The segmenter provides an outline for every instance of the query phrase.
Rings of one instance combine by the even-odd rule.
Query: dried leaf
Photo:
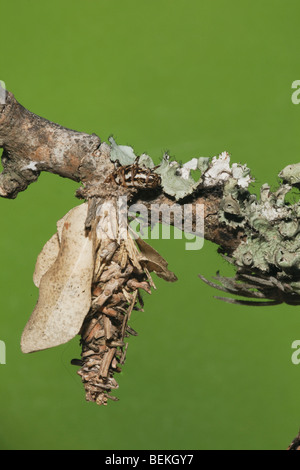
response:
[[[94,251],[92,237],[85,234],[85,222],[88,207],[86,203],[71,210],[67,215],[64,221],[59,252],[58,256],[53,264],[43,276],[40,282],[40,290],[38,302],[23,332],[21,342],[21,348],[24,353],[28,353],[53,347],[67,342],[79,333],[82,323],[90,308],[91,302],[91,287],[94,265]]]
[[[136,242],[141,251],[139,259],[140,264],[145,267],[150,271],[156,272],[157,276],[169,282],[173,282],[177,281],[176,275],[167,268],[168,264],[166,260],[153,248],[142,239],[140,238],[136,238]]]
[[[42,278],[54,263],[59,253],[59,241],[57,232],[51,238],[51,239],[47,241],[37,259],[37,260],[33,277],[33,281],[37,288],[38,287]]]
[[[64,217],[57,221],[57,232],[47,242],[44,246],[41,252],[38,256],[33,277],[33,281],[37,288],[39,286],[42,278],[54,263],[58,255],[61,242],[62,232],[65,220],[71,212],[70,210]]]
[[[129,233],[128,232],[128,237],[124,240],[124,244],[126,248],[128,255],[134,267],[138,269],[140,271],[142,270],[139,260],[140,256],[135,244]]]

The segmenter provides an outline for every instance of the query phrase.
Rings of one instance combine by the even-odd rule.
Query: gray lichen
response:
[[[285,182],[292,185],[296,185],[300,183],[300,163],[295,163],[297,164],[292,164],[287,166],[279,173],[279,177],[283,179],[284,181]]]
[[[243,227],[246,238],[227,259],[236,267],[237,273],[235,278],[224,282],[224,278],[218,277],[222,291],[255,299],[255,301],[240,301],[235,299],[221,298],[227,302],[251,305],[270,305],[270,302],[262,302],[258,299],[265,299],[277,304],[283,302],[295,305],[300,304],[300,204],[299,200],[292,204],[286,201],[286,196],[300,180],[300,164],[288,166],[278,174],[283,180],[277,191],[272,192],[268,184],[262,184],[259,198],[230,181],[224,187],[223,198],[220,206],[219,217],[220,222],[236,228]],[[217,285],[203,279],[215,288]],[[231,289],[227,286],[231,281]]]
[[[255,299],[251,305],[262,305],[261,299],[270,300],[274,303],[286,302],[300,305],[300,200],[292,204],[286,201],[287,194],[296,186],[300,185],[300,164],[288,165],[278,175],[283,180],[276,192],[272,192],[268,184],[262,184],[259,197],[249,191],[249,185],[254,181],[247,166],[239,164],[230,164],[230,155],[226,152],[211,158],[201,157],[192,159],[182,165],[165,154],[160,164],[156,167],[148,154],[137,158],[131,147],[118,146],[111,137],[111,161],[118,160],[121,165],[130,165],[136,161],[147,168],[152,168],[161,178],[161,188],[164,193],[178,201],[198,191],[217,188],[223,192],[218,215],[220,223],[237,230],[242,229],[245,238],[233,252],[228,254],[227,259],[236,267],[236,279],[217,277],[222,286],[206,281],[213,286],[234,294],[238,294]],[[199,176],[196,181],[192,176],[192,171],[198,171]],[[248,305],[250,301],[237,301],[237,303],[244,303]],[[270,305],[270,301],[262,304]],[[224,299],[231,302],[236,300]]]
[[[164,155],[160,165],[155,166],[151,158],[147,155],[136,156],[132,147],[118,145],[112,137],[110,137],[111,151],[110,159],[114,162],[119,162],[122,166],[134,164],[137,160],[139,165],[152,169],[161,176],[161,184],[163,192],[169,196],[174,197],[176,201],[180,200],[192,194],[198,189],[212,188],[230,184],[234,187],[242,190],[245,190],[253,180],[250,175],[250,171],[246,165],[234,164],[230,166],[230,155],[226,152],[221,153],[219,156],[194,158],[187,162],[182,164],[170,158],[168,154]],[[197,170],[200,174],[198,178],[194,179],[190,173]]]
[[[271,272],[275,270],[287,274],[291,271],[295,271],[296,261],[296,254],[300,248],[299,223],[297,216],[300,208],[298,201],[293,205],[284,202],[283,198],[290,190],[292,186],[282,185],[277,192],[271,193],[269,185],[262,185],[261,190],[260,199],[258,200],[252,196],[245,199],[241,204],[244,217],[244,224],[247,240],[241,243],[232,255],[235,260],[235,264],[240,267],[244,266],[243,256],[247,253],[251,253],[252,257],[252,268],[257,269],[263,272]]]

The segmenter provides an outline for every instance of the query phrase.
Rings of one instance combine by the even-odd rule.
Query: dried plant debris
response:
[[[238,273],[234,278],[223,277],[218,274],[214,279],[218,281],[218,284],[208,280],[201,275],[198,276],[210,286],[227,293],[247,298],[247,300],[227,297],[220,297],[216,296],[215,298],[233,304],[253,306],[270,306],[285,303],[292,305],[300,305],[300,296],[293,288],[288,279],[280,281],[275,277],[271,276],[266,276],[255,274]]]
[[[139,239],[135,241],[131,233],[119,230],[117,214],[114,201],[107,201],[95,208],[95,219],[91,222],[91,230],[86,230],[86,220],[88,213],[88,202],[73,209],[57,223],[57,232],[45,245],[37,260],[34,276],[34,282],[40,289],[38,302],[24,330],[21,341],[21,347],[24,354],[63,344],[80,334],[82,349],[81,359],[72,360],[72,364],[81,366],[78,373],[81,377],[85,388],[87,400],[106,405],[108,399],[117,400],[109,393],[119,387],[113,375],[120,371],[125,361],[128,345],[125,341],[127,337],[138,334],[128,325],[133,310],[143,310],[142,290],[149,294],[155,286],[151,276],[151,271],[169,282],[175,282],[176,276],[167,269],[167,262],[143,240]]]
[[[287,449],[289,451],[299,451],[300,449],[300,431],[297,436],[291,443]]]
[[[176,277],[168,270],[166,261],[146,243],[139,240],[139,251],[136,244],[128,232],[128,237],[107,250],[112,241],[102,236],[96,255],[95,272],[92,289],[92,302],[89,314],[86,318],[81,331],[82,341],[82,351],[81,368],[79,372],[85,387],[87,400],[106,405],[109,399],[117,399],[109,393],[119,387],[113,375],[120,370],[125,361],[128,345],[125,341],[128,335],[138,335],[129,325],[130,318],[133,310],[143,310],[143,303],[140,291],[142,290],[150,294],[151,289],[155,287],[150,274],[152,270],[168,281],[175,281]],[[105,220],[101,220],[98,228],[102,231],[105,226]],[[113,256],[106,257],[113,250]],[[109,219],[109,212],[105,217]]]
[[[298,182],[299,165],[289,165],[278,174],[284,180],[277,191],[272,192],[268,184],[262,185],[259,199],[242,188],[238,189],[235,185],[230,183],[224,186],[224,193],[219,215],[221,222],[236,227],[242,226],[247,238],[227,258],[235,267],[237,271],[236,277],[232,279],[216,276],[221,286],[201,278],[211,285],[229,293],[251,298],[256,300],[244,300],[221,298],[228,302],[249,305],[272,305],[284,302],[293,305],[300,305],[300,207],[299,194],[294,191],[293,195],[296,200],[293,204],[286,201],[286,196]]]

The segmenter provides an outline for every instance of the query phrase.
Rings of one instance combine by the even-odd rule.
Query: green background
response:
[[[215,245],[205,241],[202,251],[185,251],[185,240],[155,240],[151,242],[169,262],[179,279],[175,285],[156,279],[158,290],[145,298],[145,313],[135,313],[131,325],[140,332],[138,338],[131,338],[125,367],[118,379],[120,387],[116,394],[121,400],[103,408],[85,401],[83,387],[70,360],[80,354],[78,337],[66,345],[30,355],[22,355],[19,344],[21,333],[39,295],[32,279],[36,258],[42,247],[55,231],[55,222],[79,202],[74,197],[77,184],[54,175],[44,174],[14,201],[0,199],[1,229],[0,339],[6,342],[8,364],[0,366],[0,448],[6,449],[285,449],[300,427],[300,367],[291,363],[291,343],[300,337],[299,307],[279,306],[265,309],[227,305],[214,299],[215,291],[198,280],[198,272],[210,278],[219,268],[224,275],[231,271],[217,253]],[[299,161],[300,148],[299,129],[300,107],[291,103],[291,83],[299,78],[299,1],[257,0],[150,0],[54,0],[47,2],[28,0],[0,1],[1,27],[1,78],[24,106],[34,112],[69,128],[97,134],[105,141],[112,133],[119,144],[132,145],[138,154],[148,152],[158,163],[165,150],[182,161],[201,156],[213,156],[227,149],[233,161],[248,164],[259,185],[267,182],[276,187],[278,172],[287,164]]]

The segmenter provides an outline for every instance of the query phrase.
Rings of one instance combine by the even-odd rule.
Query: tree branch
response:
[[[0,146],[3,150],[2,161],[3,171],[0,177],[0,196],[7,198],[14,198],[30,184],[36,181],[41,171],[53,173],[66,178],[83,183],[77,192],[77,197],[86,199],[99,198],[104,198],[113,192],[115,197],[126,194],[136,202],[140,201],[150,208],[151,204],[165,204],[171,207],[175,204],[174,198],[162,193],[162,191],[143,191],[138,193],[134,190],[126,191],[104,183],[108,175],[112,172],[114,167],[110,159],[110,146],[100,140],[95,134],[91,135],[71,130],[49,121],[25,109],[15,98],[12,93],[6,92],[5,104],[0,105]],[[198,204],[204,204],[205,220],[205,238],[218,244],[226,251],[233,251],[244,237],[244,232],[219,223],[218,214],[222,197],[222,190],[214,188],[213,190],[206,189],[197,191],[189,198],[182,199],[178,204],[192,202],[194,207]],[[193,228],[195,228],[195,214],[193,214]],[[175,221],[171,218],[171,225]]]
[[[36,181],[41,171],[51,172],[75,181],[93,181],[100,177],[107,157],[103,158],[100,138],[96,136],[70,130],[44,119],[29,111],[19,104],[11,93],[7,91],[5,104],[0,105],[0,146],[4,149],[2,157],[3,171],[0,177],[0,196],[10,198],[15,198],[19,192],[25,190],[30,183]]]

